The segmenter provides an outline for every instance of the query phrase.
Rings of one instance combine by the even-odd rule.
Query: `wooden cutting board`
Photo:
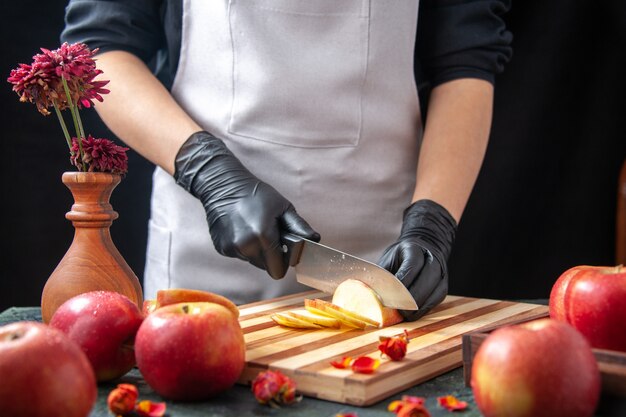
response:
[[[301,394],[330,401],[360,406],[370,405],[403,390],[437,376],[462,365],[462,336],[467,333],[548,316],[548,306],[486,299],[449,296],[438,307],[416,322],[406,322],[382,329],[369,328],[365,330],[343,329],[321,329],[309,330],[291,329],[277,325],[269,317],[272,313],[302,307],[306,298],[316,298],[329,299],[326,293],[312,291],[240,306],[240,321],[246,341],[246,366],[239,382],[250,385],[259,372],[269,368],[280,371],[294,379]],[[393,362],[383,357],[380,367],[372,374],[358,374],[349,370],[332,368],[330,362],[346,356],[356,357],[366,355],[376,358],[381,358],[378,349],[379,335],[392,336],[401,334],[405,329],[409,332],[410,340],[406,357],[401,361]]]

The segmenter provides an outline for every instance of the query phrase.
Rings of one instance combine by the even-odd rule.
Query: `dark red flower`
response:
[[[83,156],[81,160],[77,138],[72,138],[72,155],[70,158],[72,164],[80,168],[83,163],[87,171],[92,172],[107,172],[124,175],[127,171],[128,167],[128,160],[126,152],[129,148],[123,147],[115,144],[110,140],[102,138],[93,138],[90,134],[88,137],[82,139],[82,144]]]
[[[7,81],[13,85],[13,89],[20,97],[20,101],[34,103],[41,114],[46,115],[50,114],[48,108],[53,106],[55,102],[59,102],[58,86],[62,91],[62,86],[56,81],[51,79],[48,73],[39,69],[35,69],[33,65],[21,64],[18,68],[12,70]]]
[[[57,49],[53,50],[41,48],[42,53],[34,55],[32,64],[20,64],[18,68],[12,70],[7,81],[13,85],[13,89],[20,97],[20,101],[34,103],[40,113],[46,115],[50,113],[48,108],[56,104],[61,111],[70,106],[63,85],[62,78],[67,82],[72,102],[79,107],[91,107],[93,100],[103,101],[102,94],[106,94],[110,91],[102,87],[109,83],[103,80],[99,81],[93,79],[103,72],[97,68],[93,57],[97,49],[92,51],[84,44],[80,43],[72,44],[65,43]]]

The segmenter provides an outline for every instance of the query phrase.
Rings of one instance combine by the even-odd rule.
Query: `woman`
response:
[[[454,240],[454,234],[482,163],[491,124],[494,76],[510,57],[510,37],[499,15],[508,9],[508,1],[489,0],[471,1],[362,0],[133,1],[69,1],[62,40],[85,43],[100,50],[97,63],[110,83],[111,94],[96,108],[106,125],[132,148],[156,164],[144,291],[149,298],[161,287],[187,287],[214,291],[241,303],[303,290],[289,271],[280,236],[287,231],[322,243],[379,263],[392,272],[408,287],[421,309],[404,313],[407,319],[417,319],[443,300],[447,292],[446,262]],[[422,94],[422,115],[417,85]]]

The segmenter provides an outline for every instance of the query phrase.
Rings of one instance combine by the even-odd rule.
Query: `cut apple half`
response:
[[[347,326],[359,329],[363,329],[369,325],[378,327],[379,323],[374,322],[370,320],[362,320],[360,316],[355,315],[332,303],[319,299],[305,299],[305,308],[312,312],[318,311],[320,310],[329,315],[339,320],[343,324]]]
[[[278,324],[286,327],[304,329],[319,329],[323,328],[323,326],[307,321],[282,313],[275,313],[270,316],[272,320]]]
[[[284,313],[290,316],[301,320],[310,322],[324,327],[337,328],[341,327],[341,322],[337,319],[327,315],[315,313],[305,309],[288,310]]]
[[[238,318],[239,316],[239,309],[232,301],[225,297],[215,293],[200,290],[179,288],[157,290],[156,305],[155,309],[168,305],[184,302],[210,302],[224,306],[228,309]]]
[[[142,306],[142,313],[146,316],[156,310],[157,306],[157,301],[154,299],[147,299],[149,300],[144,300]]]
[[[332,303],[362,320],[367,319],[368,323],[377,323],[376,326],[385,327],[393,325],[402,322],[403,318],[399,311],[395,309],[383,306],[379,296],[373,289],[363,282],[353,279],[349,279],[339,284],[333,293]]]

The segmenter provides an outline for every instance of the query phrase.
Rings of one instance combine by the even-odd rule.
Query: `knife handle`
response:
[[[294,266],[298,264],[304,243],[303,238],[290,233],[286,233],[281,236],[281,240],[283,245],[283,251],[288,255],[289,259],[289,265]]]

